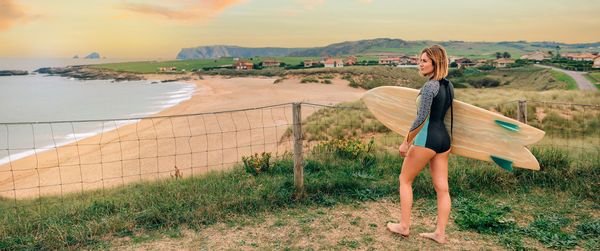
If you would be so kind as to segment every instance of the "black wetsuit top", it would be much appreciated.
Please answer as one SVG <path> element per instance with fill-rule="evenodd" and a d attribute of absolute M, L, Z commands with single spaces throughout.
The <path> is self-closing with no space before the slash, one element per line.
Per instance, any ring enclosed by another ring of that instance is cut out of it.
<path fill-rule="evenodd" d="M 444 78 L 439 81 L 431 80 L 426 83 L 420 91 L 419 96 L 420 100 L 417 117 L 408 134 L 408 142 L 414 139 L 414 145 L 426 147 L 433 150 L 437 153 L 443 153 L 450 149 L 451 142 L 450 136 L 446 129 L 444 122 L 444 118 L 448 109 L 451 105 L 454 95 L 454 89 L 452 83 Z"/>

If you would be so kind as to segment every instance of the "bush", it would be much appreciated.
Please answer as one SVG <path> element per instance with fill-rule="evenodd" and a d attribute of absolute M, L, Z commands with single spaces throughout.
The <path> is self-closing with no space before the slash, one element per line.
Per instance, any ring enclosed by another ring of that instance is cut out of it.
<path fill-rule="evenodd" d="M 485 77 L 484 78 L 471 80 L 470 84 L 474 87 L 476 88 L 495 87 L 499 86 L 500 84 L 501 83 L 497 80 Z"/>
<path fill-rule="evenodd" d="M 262 173 L 270 173 L 275 165 L 274 163 L 270 163 L 271 153 L 263 152 L 260 156 L 257 152 L 253 155 L 247 156 L 242 156 L 242 160 L 244 165 L 244 170 L 248 173 L 252 174 L 256 176 Z"/>
<path fill-rule="evenodd" d="M 302 79 L 301 82 L 302 83 L 310 83 L 312 82 L 317 83 L 320 81 L 316 79 L 311 77 L 306 77 Z"/>
<path fill-rule="evenodd" d="M 363 157 L 369 154 L 373 148 L 374 139 L 368 143 L 364 143 L 358 139 L 339 140 L 335 139 L 337 140 L 332 140 L 321 143 L 313 147 L 312 152 L 314 154 L 331 153 L 339 157 L 354 160 L 360 157 Z"/>

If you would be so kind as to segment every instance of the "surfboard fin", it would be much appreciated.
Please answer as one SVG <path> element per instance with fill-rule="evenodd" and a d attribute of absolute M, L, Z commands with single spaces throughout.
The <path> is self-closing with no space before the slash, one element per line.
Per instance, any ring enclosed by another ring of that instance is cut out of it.
<path fill-rule="evenodd" d="M 491 155 L 490 156 L 491 158 L 494 162 L 495 163 L 502 168 L 506 170 L 511 171 L 513 170 L 512 166 L 513 162 L 502 158 Z"/>
<path fill-rule="evenodd" d="M 497 124 L 506 129 L 513 131 L 519 131 L 518 126 L 518 125 L 503 121 L 499 120 L 494 120 Z"/>

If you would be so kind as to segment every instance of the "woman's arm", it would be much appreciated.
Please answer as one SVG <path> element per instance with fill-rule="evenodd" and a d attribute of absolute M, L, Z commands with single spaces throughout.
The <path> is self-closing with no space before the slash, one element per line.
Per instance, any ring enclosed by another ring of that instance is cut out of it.
<path fill-rule="evenodd" d="M 405 141 L 408 143 L 412 142 L 421 129 L 428 117 L 430 113 L 431 106 L 433 99 L 437 94 L 439 90 L 439 82 L 431 80 L 426 83 L 421 90 L 419 94 L 421 96 L 421 100 L 418 108 L 417 117 L 414 122 L 410 129 Z"/>

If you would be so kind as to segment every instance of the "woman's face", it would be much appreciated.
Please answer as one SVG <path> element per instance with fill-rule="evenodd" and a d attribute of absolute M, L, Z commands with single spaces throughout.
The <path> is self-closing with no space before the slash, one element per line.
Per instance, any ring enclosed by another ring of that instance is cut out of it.
<path fill-rule="evenodd" d="M 433 72 L 434 68 L 433 63 L 426 53 L 423 53 L 421 56 L 419 65 L 420 73 L 424 76 L 429 76 L 433 74 Z"/>

